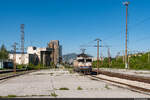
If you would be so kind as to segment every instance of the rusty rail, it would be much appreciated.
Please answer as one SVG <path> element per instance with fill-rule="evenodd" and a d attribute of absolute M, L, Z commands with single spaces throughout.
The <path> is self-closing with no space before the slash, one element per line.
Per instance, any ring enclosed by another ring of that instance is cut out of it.
<path fill-rule="evenodd" d="M 141 76 L 133 75 L 125 74 L 113 72 L 107 71 L 99 70 L 99 74 L 107 75 L 108 76 L 120 78 L 129 80 L 141 82 L 148 83 L 150 84 L 150 78 L 148 77 Z M 95 72 L 98 70 L 93 71 Z"/>

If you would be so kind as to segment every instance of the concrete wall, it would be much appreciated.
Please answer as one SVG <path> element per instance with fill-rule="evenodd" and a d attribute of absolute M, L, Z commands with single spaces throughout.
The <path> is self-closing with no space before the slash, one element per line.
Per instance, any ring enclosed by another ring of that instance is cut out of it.
<path fill-rule="evenodd" d="M 46 51 L 46 48 L 38 48 L 30 46 L 29 48 L 28 46 L 27 53 L 30 54 L 37 54 L 40 60 L 41 58 L 41 51 Z"/>

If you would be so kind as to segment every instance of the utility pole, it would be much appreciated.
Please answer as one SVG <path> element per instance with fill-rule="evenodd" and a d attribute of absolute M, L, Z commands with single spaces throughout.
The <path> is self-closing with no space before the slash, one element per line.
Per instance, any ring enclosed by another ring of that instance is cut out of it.
<path fill-rule="evenodd" d="M 54 41 L 52 45 L 53 47 L 53 66 L 55 70 L 55 60 L 54 56 L 55 50 Z"/>
<path fill-rule="evenodd" d="M 103 53 L 102 49 L 103 51 L 102 47 L 103 49 L 102 41 L 101 39 L 101 66 L 103 63 L 103 56 L 102 51 Z"/>
<path fill-rule="evenodd" d="M 148 64 L 149 62 L 149 51 L 148 53 Z"/>
<path fill-rule="evenodd" d="M 101 40 L 97 38 L 97 39 L 94 40 L 97 41 L 97 74 L 98 76 L 99 68 L 99 41 L 101 41 Z"/>
<path fill-rule="evenodd" d="M 149 48 L 148 50 L 148 64 L 149 62 L 150 57 L 149 56 L 150 56 L 149 52 Z"/>
<path fill-rule="evenodd" d="M 13 64 L 14 62 L 13 69 L 15 74 L 16 72 L 16 50 L 17 48 L 16 47 L 17 43 L 15 42 L 13 46 L 12 46 L 14 50 L 12 51 L 14 51 L 13 54 Z"/>
<path fill-rule="evenodd" d="M 127 55 L 128 57 L 127 50 L 127 20 L 128 12 L 128 8 L 129 2 L 125 1 L 127 2 L 123 2 L 123 3 L 126 7 L 126 34 L 125 47 L 125 67 L 127 70 L 128 66 L 128 59 Z"/>
<path fill-rule="evenodd" d="M 130 55 L 131 57 L 130 53 L 132 52 L 128 51 L 128 69 L 130 66 Z"/>
<path fill-rule="evenodd" d="M 125 59 L 124 50 L 123 51 L 123 57 L 122 55 L 123 59 L 123 65 L 125 63 Z"/>
<path fill-rule="evenodd" d="M 21 35 L 21 52 L 22 50 L 21 55 L 21 64 L 24 64 L 24 24 L 22 24 L 20 25 Z"/>
<path fill-rule="evenodd" d="M 110 56 L 110 48 L 108 46 L 108 62 L 110 68 L 111 57 Z"/>

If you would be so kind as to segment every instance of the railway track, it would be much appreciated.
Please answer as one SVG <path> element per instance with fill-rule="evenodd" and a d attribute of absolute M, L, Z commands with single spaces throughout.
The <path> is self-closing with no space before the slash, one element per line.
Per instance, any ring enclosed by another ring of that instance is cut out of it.
<path fill-rule="evenodd" d="M 13 69 L 9 70 L 0 70 L 0 74 L 9 73 L 13 72 Z M 17 72 L 24 71 L 26 71 L 26 69 L 16 69 Z"/>
<path fill-rule="evenodd" d="M 36 71 L 37 70 L 20 70 L 15 73 L 13 71 L 9 72 L 11 71 L 7 72 L 5 72 L 0 74 L 0 80 L 4 80 L 7 79 L 18 76 L 22 75 Z M 2 74 L 2 75 L 1 76 L 1 74 Z"/>
<path fill-rule="evenodd" d="M 150 78 L 148 77 L 141 76 L 133 75 L 125 74 L 113 72 L 107 71 L 99 70 L 99 74 L 107 75 L 108 76 L 120 78 L 134 81 L 142 82 L 150 84 Z M 97 72 L 95 69 L 94 72 Z"/>
<path fill-rule="evenodd" d="M 123 88 L 125 88 L 129 90 L 145 94 L 150 95 L 150 79 L 148 77 L 144 77 L 140 76 L 132 75 L 117 73 L 105 71 L 99 71 L 98 75 L 97 76 L 97 71 L 95 70 L 90 73 L 92 74 L 88 74 L 88 77 L 95 80 L 102 80 L 106 82 L 108 82 L 113 85 Z"/>

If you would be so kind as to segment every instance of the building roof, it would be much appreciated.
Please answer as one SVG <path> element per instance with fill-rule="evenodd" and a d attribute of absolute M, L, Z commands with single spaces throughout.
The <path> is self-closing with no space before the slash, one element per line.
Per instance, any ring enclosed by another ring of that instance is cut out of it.
<path fill-rule="evenodd" d="M 14 54 L 14 52 L 13 51 L 9 51 L 10 54 Z M 16 52 L 16 54 L 22 54 L 22 52 Z M 24 52 L 24 54 L 27 54 L 27 52 Z"/>

